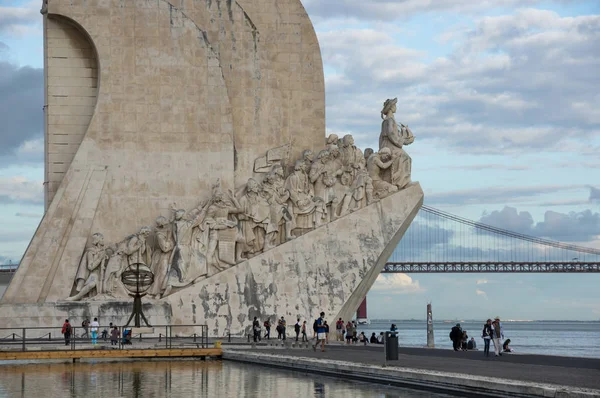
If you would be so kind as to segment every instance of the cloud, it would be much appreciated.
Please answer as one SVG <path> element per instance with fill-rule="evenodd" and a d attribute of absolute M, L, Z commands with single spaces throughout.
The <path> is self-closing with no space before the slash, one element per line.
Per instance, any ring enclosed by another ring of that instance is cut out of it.
<path fill-rule="evenodd" d="M 421 293 L 425 291 L 420 285 L 419 282 L 414 280 L 409 276 L 405 274 L 398 273 L 396 274 L 380 274 L 371 289 L 371 292 L 378 292 L 388 294 L 412 294 Z"/>
<path fill-rule="evenodd" d="M 488 300 L 488 297 L 486 292 L 482 290 L 478 289 L 476 289 L 475 292 L 477 296 L 481 296 L 482 297 L 486 300 Z"/>
<path fill-rule="evenodd" d="M 333 29 L 324 24 L 319 33 L 324 62 L 327 66 L 327 104 L 328 126 L 332 131 L 342 131 L 370 138 L 356 139 L 361 147 L 374 146 L 379 132 L 379 113 L 384 99 L 399 94 L 397 119 L 412 127 L 419 142 L 457 152 L 475 154 L 507 154 L 530 153 L 535 150 L 583 151 L 583 142 L 600 133 L 600 96 L 595 88 L 600 85 L 600 75 L 596 72 L 600 67 L 600 16 L 562 17 L 555 12 L 533 9 L 520 9 L 510 14 L 476 19 L 474 26 L 456 33 L 456 40 L 445 55 L 435 58 L 425 51 L 418 51 L 403 45 L 397 34 L 373 25 L 357 24 L 344 29 Z M 312 15 L 340 15 L 338 10 L 364 18 L 381 16 L 393 23 L 392 15 L 407 15 L 399 11 L 412 7 L 423 9 L 452 9 L 469 6 L 467 1 L 431 2 L 394 1 L 372 2 L 341 0 L 324 2 L 315 0 L 306 5 Z"/>
<path fill-rule="evenodd" d="M 476 283 L 477 285 L 486 284 L 488 283 L 488 280 L 484 279 L 480 279 L 482 280 L 477 280 Z"/>
<path fill-rule="evenodd" d="M 26 213 L 18 212 L 14 214 L 16 215 L 14 216 L 26 218 L 30 218 L 41 219 L 43 215 L 42 214 L 34 213 Z"/>
<path fill-rule="evenodd" d="M 44 89 L 42 69 L 27 67 L 20 67 L 0 61 L 0 119 L 2 123 L 0 130 L 0 156 L 10 155 L 27 141 L 41 137 L 43 129 L 43 97 Z"/>
<path fill-rule="evenodd" d="M 590 192 L 589 201 L 593 203 L 600 203 L 600 189 L 592 186 L 588 186 L 588 187 L 590 190 Z"/>
<path fill-rule="evenodd" d="M 437 205 L 441 204 L 448 205 L 490 204 L 503 203 L 509 201 L 513 203 L 527 199 L 531 199 L 544 194 L 554 193 L 577 190 L 583 188 L 583 185 L 547 185 L 537 186 L 498 187 L 486 187 L 479 189 L 460 190 L 427 194 L 425 201 L 429 205 Z"/>
<path fill-rule="evenodd" d="M 539 222 L 535 223 L 530 213 L 525 211 L 520 212 L 515 208 L 505 206 L 502 210 L 498 210 L 483 214 L 480 220 L 481 223 L 527 235 L 547 238 L 560 241 L 571 242 L 588 242 L 596 240 L 600 234 L 600 213 L 595 213 L 590 210 L 579 212 L 561 213 L 553 211 L 546 211 L 544 215 L 544 220 Z"/>
<path fill-rule="evenodd" d="M 538 0 L 482 0 L 478 1 L 466 0 L 439 0 L 433 1 L 411 0 L 381 0 L 375 1 L 353 0 L 303 0 L 303 4 L 311 16 L 321 19 L 333 19 L 348 18 L 364 20 L 390 21 L 390 16 L 400 15 L 406 18 L 419 14 L 433 12 L 448 11 L 464 13 L 493 8 L 518 5 L 523 6 L 535 4 Z"/>
<path fill-rule="evenodd" d="M 30 2 L 21 7 L 0 7 L 0 33 L 8 33 L 9 35 L 18 36 L 25 34 L 36 32 L 35 26 L 41 25 L 42 19 L 40 12 L 41 1 L 30 1 Z"/>
<path fill-rule="evenodd" d="M 0 169 L 9 166 L 19 166 L 40 167 L 43 165 L 44 157 L 44 141 L 43 137 L 39 137 L 21 143 L 19 147 L 6 154 L 0 156 Z"/>
<path fill-rule="evenodd" d="M 15 177 L 0 177 L 0 203 L 17 203 L 39 205 L 43 204 L 43 181 L 33 181 L 21 176 L 17 176 Z"/>

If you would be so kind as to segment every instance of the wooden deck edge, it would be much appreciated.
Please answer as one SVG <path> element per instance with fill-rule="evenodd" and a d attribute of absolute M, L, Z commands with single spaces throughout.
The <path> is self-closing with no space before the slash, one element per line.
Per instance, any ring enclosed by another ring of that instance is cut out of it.
<path fill-rule="evenodd" d="M 4 351 L 0 352 L 0 360 L 17 360 L 70 359 L 93 358 L 171 358 L 182 357 L 222 357 L 223 352 L 221 348 L 208 348 L 202 349 L 191 348 L 187 349 L 130 349 L 120 350 L 104 349 L 82 350 L 56 351 L 26 351 L 22 352 L 16 351 Z"/>

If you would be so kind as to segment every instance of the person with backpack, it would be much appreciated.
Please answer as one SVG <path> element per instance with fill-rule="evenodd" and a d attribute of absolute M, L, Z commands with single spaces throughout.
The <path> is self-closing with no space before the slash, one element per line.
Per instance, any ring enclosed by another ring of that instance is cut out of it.
<path fill-rule="evenodd" d="M 458 324 L 457 322 L 456 326 L 452 327 L 451 331 L 449 335 L 449 336 L 453 343 L 453 347 L 454 351 L 459 351 L 460 349 L 461 342 L 463 333 L 459 322 Z"/>
<path fill-rule="evenodd" d="M 296 336 L 296 340 L 298 343 L 299 339 L 300 331 L 301 331 L 300 318 L 297 318 L 297 322 L 294 326 Z"/>
<path fill-rule="evenodd" d="M 323 352 L 325 351 L 326 333 L 326 329 L 325 322 L 324 318 L 325 314 L 324 312 L 321 312 L 319 318 L 315 321 L 316 327 L 317 339 L 315 345 L 313 345 L 313 349 L 315 352 L 317 347 L 321 342 L 321 351 Z"/>
<path fill-rule="evenodd" d="M 72 329 L 68 319 L 66 319 L 65 322 L 62 327 L 61 333 L 63 334 L 65 342 L 65 346 L 67 346 L 70 344 L 70 340 Z"/>
<path fill-rule="evenodd" d="M 253 333 L 253 338 L 254 342 L 260 341 L 261 339 L 261 331 L 260 324 L 257 318 L 258 317 L 254 317 L 253 324 L 252 323 Z"/>
<path fill-rule="evenodd" d="M 482 333 L 482 337 L 484 340 L 484 356 L 489 357 L 490 344 L 492 337 L 492 320 L 488 319 L 484 325 L 483 328 Z"/>
<path fill-rule="evenodd" d="M 269 319 L 268 319 L 264 322 L 263 326 L 264 326 L 266 330 L 266 334 L 265 334 L 264 338 L 269 339 L 270 339 L 270 333 L 271 325 Z"/>

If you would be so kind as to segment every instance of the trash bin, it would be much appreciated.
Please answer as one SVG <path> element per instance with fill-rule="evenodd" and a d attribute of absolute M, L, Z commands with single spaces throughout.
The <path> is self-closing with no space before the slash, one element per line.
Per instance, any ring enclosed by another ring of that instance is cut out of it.
<path fill-rule="evenodd" d="M 395 332 L 389 331 L 385 333 L 385 348 L 386 360 L 398 360 L 398 338 Z"/>

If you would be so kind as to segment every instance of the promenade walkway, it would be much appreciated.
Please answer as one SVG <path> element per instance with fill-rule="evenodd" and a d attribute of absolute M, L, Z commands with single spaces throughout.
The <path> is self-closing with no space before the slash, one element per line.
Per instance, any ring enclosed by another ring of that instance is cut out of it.
<path fill-rule="evenodd" d="M 399 361 L 387 361 L 388 366 L 395 366 L 455 373 L 459 376 L 483 376 L 514 380 L 562 385 L 595 389 L 600 389 L 600 359 L 563 357 L 525 354 L 505 354 L 500 357 L 484 357 L 483 352 L 479 351 L 456 352 L 451 350 L 399 347 Z M 261 349 L 256 351 L 273 354 L 333 360 L 372 365 L 382 365 L 386 362 L 382 346 L 362 346 L 358 345 L 348 346 L 331 344 L 327 347 L 326 352 L 315 352 L 311 349 Z"/>
<path fill-rule="evenodd" d="M 264 341 L 253 349 L 228 348 L 224 345 L 224 359 L 337 376 L 409 387 L 446 391 L 464 396 L 508 396 L 531 397 L 541 396 L 550 397 L 600 397 L 600 359 L 520 354 L 505 354 L 500 357 L 484 357 L 482 351 L 455 352 L 451 350 L 400 347 L 398 361 L 385 361 L 383 347 L 372 345 L 368 346 L 356 345 L 349 346 L 333 343 L 327 346 L 326 352 L 315 351 L 305 346 L 299 348 L 264 345 Z"/>

